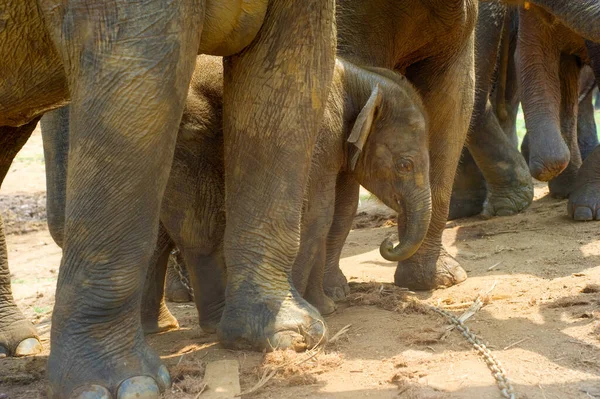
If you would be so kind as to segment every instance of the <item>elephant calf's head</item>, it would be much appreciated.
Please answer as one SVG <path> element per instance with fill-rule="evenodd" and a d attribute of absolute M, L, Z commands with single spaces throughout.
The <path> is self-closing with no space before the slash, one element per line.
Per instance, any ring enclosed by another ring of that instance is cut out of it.
<path fill-rule="evenodd" d="M 352 128 L 348 141 L 350 145 L 348 166 L 353 172 L 360 183 L 388 206 L 398 212 L 399 223 L 400 244 L 394 248 L 393 244 L 387 240 L 380 246 L 381 253 L 384 258 L 391 261 L 398 261 L 408 258 L 417 251 L 425 237 L 431 217 L 431 194 L 429 180 L 428 131 L 426 115 L 418 93 L 404 77 L 388 70 L 375 69 L 364 73 L 369 82 L 370 93 Z"/>

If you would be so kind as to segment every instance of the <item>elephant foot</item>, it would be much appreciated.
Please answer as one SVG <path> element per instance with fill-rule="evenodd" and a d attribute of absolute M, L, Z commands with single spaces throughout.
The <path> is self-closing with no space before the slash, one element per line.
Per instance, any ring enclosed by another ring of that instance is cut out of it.
<path fill-rule="evenodd" d="M 580 221 L 585 221 L 600 220 L 600 181 L 592 181 L 579 186 L 569 195 L 568 210 L 568 214 L 573 220 Z"/>
<path fill-rule="evenodd" d="M 328 315 L 333 313 L 336 311 L 337 307 L 334 301 L 330 298 L 323 292 L 312 292 L 311 290 L 307 290 L 304 297 L 307 301 L 317 309 L 321 315 Z"/>
<path fill-rule="evenodd" d="M 341 270 L 337 264 L 335 270 L 326 272 L 324 277 L 323 286 L 325 295 L 330 299 L 336 302 L 345 300 L 347 295 L 351 292 L 346 278 Z"/>
<path fill-rule="evenodd" d="M 395 284 L 400 287 L 408 288 L 412 290 L 429 290 L 444 287 L 450 287 L 466 280 L 467 274 L 457 261 L 442 248 L 441 249 L 438 256 L 433 256 L 429 253 L 423 253 L 420 251 L 412 257 L 399 263 L 395 273 Z"/>
<path fill-rule="evenodd" d="M 11 356 L 17 357 L 34 355 L 42 352 L 42 346 L 37 335 L 36 329 L 30 321 L 26 320 L 18 309 L 15 306 L 10 312 L 6 309 L 2 310 L 0 316 L 0 358 Z"/>
<path fill-rule="evenodd" d="M 134 338 L 126 335 L 118 334 L 118 341 L 115 341 L 114 334 L 92 330 L 84 334 L 65 336 L 53 339 L 47 370 L 49 384 L 48 399 L 89 399 L 126 399 L 133 398 L 158 399 L 164 391 L 170 387 L 171 381 L 167 368 L 161 363 L 160 359 L 146 343 L 140 329 Z"/>
<path fill-rule="evenodd" d="M 303 299 L 294 288 L 289 291 L 280 291 L 277 296 L 267 296 L 259 294 L 238 293 L 235 297 L 229 297 L 218 329 L 219 338 L 223 346 L 235 349 L 270 350 L 281 349 L 292 349 L 298 352 L 312 348 L 319 344 L 327 342 L 327 327 L 322 317 L 315 308 Z"/>
<path fill-rule="evenodd" d="M 548 182 L 549 191 L 552 198 L 560 199 L 564 199 L 568 198 L 571 193 L 575 188 L 575 184 L 577 172 L 577 169 L 573 169 L 570 167 L 565 170 L 558 176 Z"/>
<path fill-rule="evenodd" d="M 145 334 L 154 334 L 168 331 L 178 329 L 179 325 L 177 320 L 171 313 L 164 302 L 162 300 L 158 312 L 158 317 L 154 311 L 150 314 L 146 314 L 142 311 L 142 327 Z"/>
<path fill-rule="evenodd" d="M 486 200 L 483 205 L 481 216 L 485 218 L 490 218 L 494 216 L 509 216 L 517 214 L 523 211 L 529 207 L 533 201 L 534 191 L 532 179 L 528 172 L 523 179 L 516 180 L 512 182 L 511 186 L 507 187 L 497 187 L 489 184 Z"/>
<path fill-rule="evenodd" d="M 170 255 L 167 270 L 165 288 L 165 297 L 167 301 L 179 303 L 186 303 L 193 300 L 191 289 L 190 280 L 186 269 L 183 263 L 178 256 Z"/>

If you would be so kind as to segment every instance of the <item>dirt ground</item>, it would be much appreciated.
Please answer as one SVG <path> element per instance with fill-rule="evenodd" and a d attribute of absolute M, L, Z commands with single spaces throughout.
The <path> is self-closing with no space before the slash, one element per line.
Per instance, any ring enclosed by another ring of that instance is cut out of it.
<path fill-rule="evenodd" d="M 339 305 L 338 312 L 326 318 L 332 335 L 349 324 L 349 331 L 310 360 L 303 354 L 277 353 L 269 355 L 220 349 L 214 335 L 203 333 L 197 325 L 194 307 L 190 304 L 168 304 L 181 326 L 179 330 L 148 337 L 150 343 L 162 357 L 174 380 L 173 388 L 164 395 L 168 398 L 196 398 L 201 389 L 204 367 L 208 362 L 220 359 L 238 359 L 242 391 L 252 388 L 264 373 L 278 366 L 280 371 L 260 389 L 243 397 L 264 398 L 354 398 L 366 396 L 376 398 L 500 398 L 500 393 L 484 361 L 457 330 L 446 332 L 447 320 L 410 300 L 413 296 L 383 284 L 393 281 L 394 264 L 384 261 L 378 253 L 378 244 L 395 230 L 384 209 L 372 201 L 363 201 L 361 214 L 346 244 L 340 265 L 353 286 L 352 300 Z M 467 270 L 470 279 L 455 287 L 414 295 L 419 301 L 438 306 L 458 315 L 467 308 L 478 294 L 493 288 L 484 307 L 466 322 L 503 364 L 519 398 L 600 398 L 600 223 L 572 223 L 566 217 L 566 202 L 549 198 L 544 184 L 537 184 L 535 203 L 524 214 L 489 220 L 474 218 L 449 222 L 443 240 L 445 247 Z M 36 323 L 46 350 L 40 356 L 22 359 L 0 359 L 0 398 L 44 398 L 44 369 L 49 347 L 49 329 L 60 254 L 45 226 L 43 162 L 40 137 L 37 133 L 20 155 L 2 189 L 0 206 L 8 227 L 8 242 L 14 295 L 25 315 Z M 209 385 L 201 397 L 211 391 Z"/>

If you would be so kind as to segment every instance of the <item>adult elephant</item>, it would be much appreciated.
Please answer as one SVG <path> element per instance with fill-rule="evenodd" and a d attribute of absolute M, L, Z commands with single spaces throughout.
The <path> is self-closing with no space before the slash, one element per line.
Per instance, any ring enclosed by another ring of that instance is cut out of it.
<path fill-rule="evenodd" d="M 48 362 L 49 397 L 154 398 L 170 383 L 168 372 L 144 340 L 139 315 L 144 267 L 148 263 L 156 240 L 160 202 L 166 184 L 183 106 L 198 51 L 225 56 L 224 125 L 228 224 L 225 234 L 225 256 L 228 266 L 227 301 L 218 336 L 227 347 L 306 347 L 316 344 L 326 331 L 321 316 L 290 287 L 290 270 L 298 249 L 302 202 L 312 148 L 332 77 L 335 45 L 333 0 L 210 1 L 192 0 L 103 1 L 99 0 L 13 0 L 3 7 L 3 28 L 0 32 L 0 68 L 3 72 L 0 115 L 3 137 L 14 136 L 9 145 L 16 149 L 25 133 L 18 130 L 43 113 L 70 101 L 71 108 L 64 245 L 52 323 L 51 350 Z"/>
<path fill-rule="evenodd" d="M 398 263 L 395 275 L 395 284 L 414 289 L 428 289 L 456 284 L 467 277 L 460 265 L 441 247 L 441 235 L 447 219 L 452 185 L 461 150 L 465 141 L 473 108 L 475 83 L 474 76 L 474 31 L 477 14 L 477 2 L 473 0 L 407 0 L 403 2 L 355 0 L 337 0 L 338 54 L 360 65 L 370 65 L 399 70 L 416 86 L 423 98 L 430 120 L 430 150 L 433 211 L 430 227 L 425 241 L 414 256 Z M 576 4 L 559 0 L 539 0 L 532 2 L 546 8 L 566 23 L 573 26 L 586 37 L 595 40 L 600 39 L 600 26 L 588 23 L 596 16 L 600 16 L 600 2 L 596 0 L 585 0 Z M 345 279 L 333 257 L 328 260 L 325 283 L 326 293 L 340 299 L 347 291 Z M 347 200 L 336 204 L 336 222 L 339 226 L 349 223 L 356 207 L 358 189 L 349 182 L 341 180 L 348 190 Z M 329 240 L 344 240 L 346 236 L 330 234 Z M 386 253 L 386 258 L 393 261 L 394 253 Z M 523 4 L 519 0 L 510 4 Z"/>

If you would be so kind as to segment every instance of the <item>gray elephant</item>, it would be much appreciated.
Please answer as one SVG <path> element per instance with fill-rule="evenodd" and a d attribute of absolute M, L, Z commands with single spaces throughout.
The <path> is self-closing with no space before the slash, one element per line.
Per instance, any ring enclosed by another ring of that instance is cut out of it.
<path fill-rule="evenodd" d="M 1 164 L 7 164 L 35 118 L 70 101 L 71 111 L 64 244 L 52 325 L 48 374 L 50 398 L 87 397 L 105 398 L 137 396 L 155 399 L 170 382 L 168 372 L 144 340 L 139 316 L 143 277 L 156 241 L 161 200 L 166 186 L 187 91 L 198 52 L 225 56 L 224 129 L 226 212 L 232 216 L 224 235 L 224 256 L 228 265 L 227 301 L 219 330 L 220 341 L 227 347 L 268 348 L 268 342 L 280 341 L 282 348 L 300 341 L 311 347 L 326 331 L 321 316 L 291 288 L 291 268 L 299 248 L 301 210 L 311 157 L 333 73 L 335 43 L 334 0 L 258 0 L 249 2 L 202 0 L 165 1 L 151 0 L 142 2 L 91 0 L 11 0 L 3 7 L 0 59 L 3 81 L 0 105 L 1 137 L 11 145 L 3 147 Z M 33 333 L 2 330 L 0 345 L 11 351 Z M 8 270 L 3 247 L 1 303 L 12 300 L 6 293 Z M 270 201 L 263 201 L 264 192 L 271 194 Z"/>
<path fill-rule="evenodd" d="M 334 312 L 335 304 L 323 292 L 323 278 L 327 253 L 339 254 L 342 248 L 332 247 L 327 238 L 334 218 L 335 205 L 343 194 L 337 191 L 337 181 L 342 174 L 356 180 L 398 213 L 403 230 L 399 246 L 395 248 L 387 241 L 382 244 L 381 251 L 384 257 L 410 256 L 417 250 L 426 233 L 431 215 L 426 117 L 418 94 L 405 78 L 391 71 L 378 68 L 363 69 L 339 58 L 337 62 L 323 123 L 318 136 L 311 164 L 309 183 L 303 209 L 300 250 L 293 267 L 293 278 L 297 291 L 323 314 Z M 142 310 L 142 323 L 145 333 L 163 331 L 176 325 L 162 301 L 167 257 L 174 243 L 180 251 L 188 270 L 202 329 L 215 332 L 224 306 L 226 270 L 222 250 L 223 235 L 225 231 L 222 117 L 223 71 L 221 58 L 199 55 L 180 125 L 171 172 L 163 200 L 159 238 L 147 278 Z M 48 192 L 49 211 L 53 236 L 60 236 L 62 229 L 61 216 L 64 212 L 64 179 L 48 168 L 48 186 L 55 189 Z M 44 142 L 58 143 L 67 136 L 60 131 L 68 128 L 63 110 L 42 119 Z M 49 156 L 64 160 L 61 154 L 49 152 Z M 60 144 L 61 152 L 69 147 Z"/>

